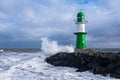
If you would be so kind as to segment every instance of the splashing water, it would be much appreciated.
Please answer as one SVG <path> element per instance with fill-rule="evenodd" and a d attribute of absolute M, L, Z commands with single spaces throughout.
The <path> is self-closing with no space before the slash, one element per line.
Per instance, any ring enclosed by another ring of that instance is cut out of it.
<path fill-rule="evenodd" d="M 30 52 L 20 52 L 22 53 L 16 52 L 9 52 L 6 54 L 4 50 L 0 50 L 2 52 L 4 52 L 4 54 L 0 54 L 0 80 L 120 80 L 118 79 L 112 78 L 108 76 L 109 77 L 105 77 L 100 75 L 95 75 L 92 73 L 88 71 L 86 72 L 76 72 L 76 68 L 62 67 L 57 67 L 49 64 L 45 62 L 45 58 L 48 56 L 52 55 L 58 52 L 73 52 L 74 50 L 75 49 L 71 46 L 67 46 L 57 45 L 59 44 L 55 41 L 51 41 L 46 38 L 42 38 L 42 52 L 28 53 Z"/>
<path fill-rule="evenodd" d="M 44 54 L 48 55 L 52 55 L 58 52 L 74 52 L 74 50 L 73 46 L 70 46 L 66 45 L 68 46 L 58 45 L 59 44 L 55 41 L 51 41 L 46 38 L 41 38 L 42 42 L 41 45 L 43 46 L 41 48 Z"/>

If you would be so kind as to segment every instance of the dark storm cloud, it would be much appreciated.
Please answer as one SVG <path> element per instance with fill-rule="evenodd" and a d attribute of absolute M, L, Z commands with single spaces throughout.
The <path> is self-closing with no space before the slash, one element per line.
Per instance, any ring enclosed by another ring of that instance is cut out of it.
<path fill-rule="evenodd" d="M 7 41 L 5 40 L 9 41 L 13 39 L 14 38 L 10 35 L 5 33 L 0 33 L 0 41 L 2 42 L 3 41 Z"/>
<path fill-rule="evenodd" d="M 40 42 L 41 41 L 13 41 L 15 42 L 11 41 L 4 41 L 0 42 L 0 48 L 40 48 L 41 47 Z"/>

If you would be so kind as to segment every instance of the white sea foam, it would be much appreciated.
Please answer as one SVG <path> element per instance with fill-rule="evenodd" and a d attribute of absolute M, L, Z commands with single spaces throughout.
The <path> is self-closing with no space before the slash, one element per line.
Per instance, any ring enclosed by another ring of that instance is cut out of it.
<path fill-rule="evenodd" d="M 48 55 L 52 55 L 58 52 L 74 52 L 74 50 L 73 46 L 67 46 L 69 45 L 64 46 L 62 45 L 58 45 L 57 41 L 50 41 L 49 39 L 45 38 L 41 38 L 42 42 L 42 47 L 41 48 L 43 52 L 44 53 Z"/>
<path fill-rule="evenodd" d="M 0 53 L 3 53 L 5 51 L 2 49 L 0 49 Z"/>
<path fill-rule="evenodd" d="M 45 62 L 45 58 L 41 52 L 37 52 L 39 53 L 17 53 L 15 54 L 11 53 L 7 53 L 7 55 L 4 55 L 0 56 L 1 60 L 4 64 L 3 63 L 4 67 L 1 67 L 2 71 L 0 71 L 0 80 L 116 80 L 118 79 L 108 77 L 104 77 L 100 75 L 94 75 L 94 74 L 87 71 L 85 72 L 76 72 L 76 69 L 75 68 L 63 67 L 56 67 Z M 7 62 L 6 64 L 6 59 L 8 59 Z"/>

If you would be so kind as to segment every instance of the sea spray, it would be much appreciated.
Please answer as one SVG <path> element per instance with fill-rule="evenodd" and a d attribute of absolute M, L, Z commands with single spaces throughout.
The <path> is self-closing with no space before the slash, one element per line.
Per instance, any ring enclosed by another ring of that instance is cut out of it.
<path fill-rule="evenodd" d="M 74 52 L 74 50 L 73 46 L 65 45 L 67 46 L 59 45 L 58 45 L 57 41 L 50 41 L 49 39 L 45 38 L 41 38 L 42 43 L 41 44 L 42 47 L 41 48 L 43 53 L 47 55 L 52 55 L 59 52 Z"/>

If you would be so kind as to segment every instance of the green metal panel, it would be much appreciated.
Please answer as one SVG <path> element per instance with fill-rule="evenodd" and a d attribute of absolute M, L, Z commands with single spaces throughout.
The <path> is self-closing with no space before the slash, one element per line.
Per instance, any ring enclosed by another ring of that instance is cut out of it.
<path fill-rule="evenodd" d="M 86 33 L 80 32 L 82 33 L 79 32 L 77 33 L 75 33 L 77 38 L 76 41 L 76 48 L 86 48 Z"/>
<path fill-rule="evenodd" d="M 79 12 L 77 15 L 77 22 L 79 22 L 84 23 L 85 21 L 85 16 L 83 12 Z"/>
<path fill-rule="evenodd" d="M 80 16 L 82 17 L 77 17 L 77 22 L 79 22 L 84 23 L 85 21 L 85 20 L 84 16 Z"/>
<path fill-rule="evenodd" d="M 83 12 L 79 12 L 77 15 L 77 17 L 84 16 L 85 16 Z"/>

